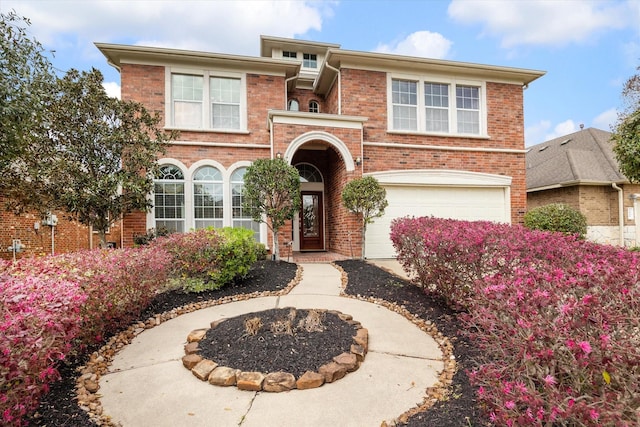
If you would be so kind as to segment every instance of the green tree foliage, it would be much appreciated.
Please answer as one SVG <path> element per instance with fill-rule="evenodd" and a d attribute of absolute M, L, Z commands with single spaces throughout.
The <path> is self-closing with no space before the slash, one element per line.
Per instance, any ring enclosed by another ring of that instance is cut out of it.
<path fill-rule="evenodd" d="M 383 215 L 385 209 L 388 205 L 386 198 L 386 191 L 374 177 L 368 176 L 357 179 L 355 179 L 347 183 L 342 193 L 342 200 L 345 207 L 350 211 L 361 216 L 362 224 L 362 243 L 361 258 L 365 259 L 365 238 L 367 225 L 373 222 L 374 219 Z"/>
<path fill-rule="evenodd" d="M 0 14 L 0 189 L 4 184 L 11 185 L 10 167 L 31 145 L 32 140 L 42 134 L 43 118 L 55 78 L 55 74 L 42 46 L 34 39 L 29 38 L 25 29 L 31 22 L 11 12 L 7 14 Z"/>
<path fill-rule="evenodd" d="M 524 217 L 524 224 L 527 228 L 548 231 L 561 232 L 567 234 L 577 234 L 582 238 L 586 237 L 587 227 L 586 217 L 579 211 L 566 204 L 557 203 L 553 203 L 529 210 Z"/>
<path fill-rule="evenodd" d="M 300 207 L 300 178 L 297 169 L 280 159 L 257 159 L 247 170 L 244 176 L 244 183 L 243 198 L 244 208 L 252 212 L 252 216 L 255 221 L 266 222 L 273 234 L 273 252 L 275 260 L 279 260 L 279 230 L 287 220 L 291 220 Z"/>
<path fill-rule="evenodd" d="M 157 127 L 161 119 L 158 114 L 152 115 L 139 103 L 109 97 L 103 87 L 103 77 L 100 71 L 81 72 L 72 69 L 57 81 L 55 95 L 48 108 L 47 117 L 48 135 L 46 139 L 39 141 L 41 147 L 39 156 L 25 156 L 18 184 L 11 191 L 11 197 L 25 206 L 63 209 L 74 219 L 98 232 L 102 246 L 106 245 L 105 234 L 109 227 L 128 213 L 137 210 L 148 210 L 152 204 L 147 198 L 153 187 L 153 175 L 157 170 L 156 156 L 163 151 L 167 142 L 175 138 L 175 134 L 165 132 Z"/>
<path fill-rule="evenodd" d="M 626 81 L 622 94 L 626 104 L 624 109 L 619 115 L 617 124 L 614 128 L 612 138 L 614 145 L 613 149 L 621 171 L 631 182 L 640 182 L 640 74 L 636 74 Z"/>

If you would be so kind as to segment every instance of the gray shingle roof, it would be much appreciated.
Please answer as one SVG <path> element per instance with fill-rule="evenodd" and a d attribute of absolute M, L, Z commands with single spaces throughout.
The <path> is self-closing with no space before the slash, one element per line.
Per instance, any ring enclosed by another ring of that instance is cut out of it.
<path fill-rule="evenodd" d="M 611 133 L 594 128 L 589 128 L 529 147 L 526 157 L 526 174 L 527 190 L 532 191 L 546 187 L 595 183 L 623 183 L 628 181 L 620 171 L 612 150 Z"/>

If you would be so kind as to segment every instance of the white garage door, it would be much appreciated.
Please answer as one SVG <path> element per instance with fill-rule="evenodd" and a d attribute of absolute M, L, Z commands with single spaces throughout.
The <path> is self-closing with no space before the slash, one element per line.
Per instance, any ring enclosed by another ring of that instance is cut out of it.
<path fill-rule="evenodd" d="M 390 239 L 390 222 L 397 217 L 413 216 L 419 217 L 428 216 L 466 220 L 488 220 L 498 222 L 510 222 L 508 190 L 503 187 L 449 187 L 427 186 L 384 185 L 387 192 L 387 200 L 389 204 L 383 217 L 376 218 L 374 223 L 368 225 L 366 240 L 366 258 L 395 258 L 395 252 Z"/>

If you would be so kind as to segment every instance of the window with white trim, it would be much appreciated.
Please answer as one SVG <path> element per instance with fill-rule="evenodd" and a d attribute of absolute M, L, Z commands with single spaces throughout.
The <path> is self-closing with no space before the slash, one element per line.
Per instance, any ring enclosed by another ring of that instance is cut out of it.
<path fill-rule="evenodd" d="M 303 53 L 303 68 L 310 68 L 314 69 L 317 68 L 317 54 Z"/>
<path fill-rule="evenodd" d="M 165 228 L 170 231 L 175 232 L 185 232 L 185 199 L 184 176 L 183 172 L 176 166 L 172 165 L 165 165 L 160 167 L 159 173 L 154 182 L 154 211 L 155 225 L 156 229 Z"/>
<path fill-rule="evenodd" d="M 486 101 L 483 97 L 485 84 L 481 82 L 472 82 L 464 80 L 448 79 L 431 79 L 427 77 L 406 78 L 389 76 L 389 131 L 402 131 L 462 135 L 486 136 Z"/>
<path fill-rule="evenodd" d="M 309 103 L 309 112 L 315 113 L 319 113 L 320 111 L 319 103 L 317 101 L 313 100 L 312 99 Z"/>
<path fill-rule="evenodd" d="M 184 129 L 235 131 L 246 130 L 246 90 L 245 76 L 238 73 L 216 72 L 210 71 L 194 72 L 171 70 L 167 81 L 170 86 L 167 102 L 172 111 L 167 115 L 172 119 L 169 126 Z"/>
<path fill-rule="evenodd" d="M 297 57 L 297 52 L 293 51 L 283 51 L 282 53 L 282 57 L 285 58 L 292 59 L 296 59 Z"/>
<path fill-rule="evenodd" d="M 253 230 L 256 241 L 260 242 L 260 223 L 253 220 L 251 214 L 244 209 L 243 204 L 244 175 L 247 169 L 243 167 L 237 169 L 232 173 L 231 178 L 232 213 L 232 227 L 242 227 Z"/>
<path fill-rule="evenodd" d="M 217 168 L 210 166 L 203 166 L 196 171 L 193 176 L 194 216 L 194 224 L 196 229 L 210 227 L 214 227 L 218 228 L 223 227 L 224 199 L 223 190 L 223 178 L 221 173 Z"/>

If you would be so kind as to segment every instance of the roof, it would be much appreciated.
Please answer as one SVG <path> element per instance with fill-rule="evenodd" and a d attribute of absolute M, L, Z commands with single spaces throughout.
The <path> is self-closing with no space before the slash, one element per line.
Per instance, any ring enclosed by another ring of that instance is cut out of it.
<path fill-rule="evenodd" d="M 611 133 L 594 128 L 589 128 L 538 144 L 529 148 L 526 155 L 526 175 L 527 191 L 529 192 L 574 185 L 607 185 L 613 183 L 627 183 L 628 179 L 621 173 L 612 150 Z"/>

